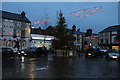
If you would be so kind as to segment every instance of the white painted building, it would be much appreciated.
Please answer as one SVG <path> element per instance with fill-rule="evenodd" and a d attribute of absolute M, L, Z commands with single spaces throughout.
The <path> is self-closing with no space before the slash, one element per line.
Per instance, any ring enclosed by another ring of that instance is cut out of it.
<path fill-rule="evenodd" d="M 4 47 L 17 48 L 16 45 L 18 41 L 19 43 L 19 49 L 23 49 L 29 47 L 29 43 L 31 38 L 30 33 L 31 32 L 30 29 L 31 31 L 30 27 L 31 23 L 27 18 L 25 15 L 25 13 L 23 12 L 20 14 L 13 13 L 4 11 L 0 11 L 0 45 L 2 45 Z"/>
<path fill-rule="evenodd" d="M 31 47 L 45 47 L 49 50 L 51 46 L 51 40 L 54 39 L 54 36 L 45 35 L 35 34 L 31 34 L 32 41 L 31 42 Z"/>

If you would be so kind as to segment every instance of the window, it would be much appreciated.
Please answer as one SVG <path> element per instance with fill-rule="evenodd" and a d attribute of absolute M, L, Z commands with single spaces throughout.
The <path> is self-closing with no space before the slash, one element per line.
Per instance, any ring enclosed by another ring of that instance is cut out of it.
<path fill-rule="evenodd" d="M 7 46 L 10 46 L 10 41 L 5 42 L 7 43 Z"/>
<path fill-rule="evenodd" d="M 9 19 L 5 19 L 5 22 L 9 21 L 7 20 Z"/>
<path fill-rule="evenodd" d="M 108 31 L 106 34 L 105 32 L 105 37 L 108 37 L 109 35 Z"/>
<path fill-rule="evenodd" d="M 111 37 L 112 43 L 113 43 L 117 42 L 115 40 L 116 35 L 115 35 Z"/>
<path fill-rule="evenodd" d="M 1 45 L 6 46 L 6 41 L 3 41 L 3 44 Z"/>
<path fill-rule="evenodd" d="M 12 28 L 12 26 L 9 27 Z"/>
<path fill-rule="evenodd" d="M 108 44 L 108 39 L 105 39 L 105 43 Z"/>
<path fill-rule="evenodd" d="M 21 24 L 21 22 L 19 21 L 17 21 L 17 24 Z"/>
<path fill-rule="evenodd" d="M 9 20 L 9 22 L 13 23 L 13 20 Z"/>
<path fill-rule="evenodd" d="M 103 37 L 103 33 L 100 33 L 99 36 L 102 37 Z"/>
<path fill-rule="evenodd" d="M 103 33 L 103 37 L 105 37 L 105 33 Z"/>
<path fill-rule="evenodd" d="M 117 34 L 117 31 L 113 31 L 112 34 Z"/>
<path fill-rule="evenodd" d="M 103 39 L 100 39 L 101 44 L 103 44 Z"/>
<path fill-rule="evenodd" d="M 7 51 L 12 51 L 12 50 L 8 48 L 8 49 L 5 50 Z"/>

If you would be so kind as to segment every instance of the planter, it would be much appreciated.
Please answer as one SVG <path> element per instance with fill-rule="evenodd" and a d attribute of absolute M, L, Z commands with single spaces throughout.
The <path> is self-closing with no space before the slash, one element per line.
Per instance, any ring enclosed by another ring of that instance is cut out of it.
<path fill-rule="evenodd" d="M 76 57 L 77 55 L 77 51 L 71 50 L 55 50 L 55 56 L 58 57 Z"/>

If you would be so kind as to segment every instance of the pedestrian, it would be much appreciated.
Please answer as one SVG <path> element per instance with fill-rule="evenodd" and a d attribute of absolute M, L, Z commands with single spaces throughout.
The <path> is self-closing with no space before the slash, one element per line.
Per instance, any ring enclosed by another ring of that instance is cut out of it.
<path fill-rule="evenodd" d="M 77 50 L 77 51 L 79 58 L 81 53 L 80 50 Z"/>

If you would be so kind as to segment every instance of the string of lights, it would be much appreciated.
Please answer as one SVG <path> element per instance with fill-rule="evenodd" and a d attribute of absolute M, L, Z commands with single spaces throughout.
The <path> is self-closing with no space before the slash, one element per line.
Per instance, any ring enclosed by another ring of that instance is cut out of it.
<path fill-rule="evenodd" d="M 92 15 L 97 12 L 101 11 L 102 6 L 99 6 L 95 7 L 87 9 L 79 10 L 71 13 L 72 16 L 78 17 L 82 18 L 80 17 L 86 17 Z"/>
<path fill-rule="evenodd" d="M 50 19 L 42 19 L 44 20 L 39 20 L 33 23 L 39 25 L 43 25 L 47 23 Z"/>

